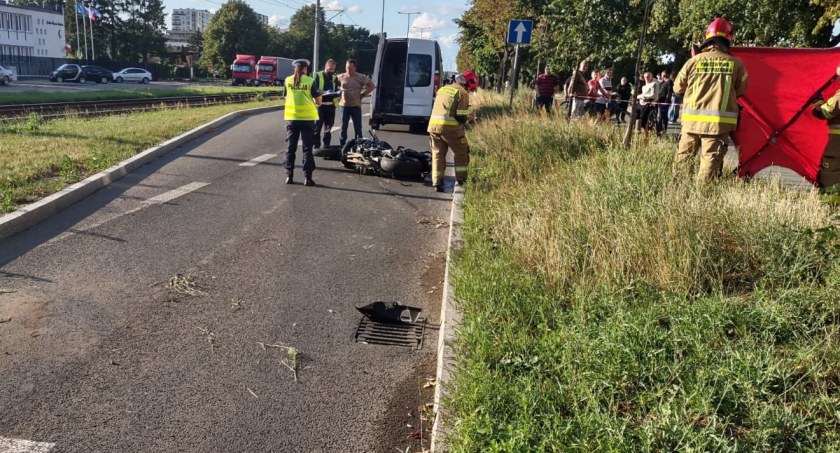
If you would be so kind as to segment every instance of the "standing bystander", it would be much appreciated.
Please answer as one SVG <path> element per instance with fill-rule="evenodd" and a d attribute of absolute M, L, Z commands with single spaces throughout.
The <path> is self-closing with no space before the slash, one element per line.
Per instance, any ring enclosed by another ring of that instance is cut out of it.
<path fill-rule="evenodd" d="M 340 134 L 340 145 L 343 147 L 347 139 L 347 131 L 351 118 L 354 126 L 355 138 L 362 138 L 362 98 L 366 97 L 375 87 L 370 78 L 356 71 L 356 60 L 351 59 L 346 62 L 346 72 L 338 76 L 338 80 L 341 85 L 341 96 L 340 105 L 342 108 L 342 122 Z"/>
<path fill-rule="evenodd" d="M 554 96 L 559 86 L 559 79 L 550 72 L 550 68 L 547 64 L 543 73 L 539 74 L 535 82 L 535 86 L 537 93 L 537 108 L 545 108 L 546 112 L 550 115 L 554 101 Z"/>

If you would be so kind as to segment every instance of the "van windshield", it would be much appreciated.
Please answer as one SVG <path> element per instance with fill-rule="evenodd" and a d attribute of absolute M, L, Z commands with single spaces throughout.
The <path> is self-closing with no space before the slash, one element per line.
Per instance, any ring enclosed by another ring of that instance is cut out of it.
<path fill-rule="evenodd" d="M 423 54 L 408 54 L 408 69 L 406 79 L 407 86 L 414 87 L 423 87 L 431 85 L 432 67 L 432 56 Z"/>

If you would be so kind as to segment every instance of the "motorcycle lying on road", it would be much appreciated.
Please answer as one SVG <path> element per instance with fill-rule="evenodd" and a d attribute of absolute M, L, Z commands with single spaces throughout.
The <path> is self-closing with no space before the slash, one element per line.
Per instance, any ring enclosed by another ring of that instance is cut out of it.
<path fill-rule="evenodd" d="M 422 152 L 400 146 L 394 148 L 387 142 L 380 140 L 373 131 L 369 130 L 370 138 L 351 139 L 342 147 L 316 148 L 312 154 L 330 160 L 340 160 L 343 166 L 348 169 L 354 170 L 361 174 L 390 177 L 400 179 L 413 179 L 422 180 L 426 174 L 431 172 L 431 154 L 428 150 Z"/>

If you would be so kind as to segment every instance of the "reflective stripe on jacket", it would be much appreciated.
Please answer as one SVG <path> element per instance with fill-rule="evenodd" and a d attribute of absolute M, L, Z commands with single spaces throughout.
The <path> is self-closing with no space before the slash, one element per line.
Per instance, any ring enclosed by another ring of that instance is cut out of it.
<path fill-rule="evenodd" d="M 325 81 L 326 76 L 324 71 L 317 72 L 318 80 L 318 89 L 321 94 L 323 94 Z M 334 91 L 338 89 L 338 80 L 337 76 L 333 73 L 332 80 L 332 88 Z M 335 107 L 338 107 L 340 102 L 337 96 L 332 102 Z"/>
<path fill-rule="evenodd" d="M 683 110 L 681 112 L 682 132 L 708 135 L 718 135 L 728 133 L 736 129 L 738 113 L 737 97 L 743 96 L 748 86 L 748 75 L 742 61 L 717 47 L 713 46 L 688 60 L 675 79 L 674 92 L 678 94 L 684 94 Z"/>
<path fill-rule="evenodd" d="M 284 115 L 284 119 L 288 121 L 299 120 L 318 120 L 318 115 L 317 106 L 311 92 L 314 81 L 314 79 L 306 75 L 301 75 L 298 86 L 294 88 L 294 75 L 285 78 L 285 89 L 286 93 Z"/>
<path fill-rule="evenodd" d="M 456 116 L 467 116 L 469 113 L 469 94 L 464 87 L 457 83 L 444 86 L 439 89 L 436 95 L 429 123 L 428 132 L 437 133 L 443 132 L 446 129 L 458 128 L 462 127 Z"/>

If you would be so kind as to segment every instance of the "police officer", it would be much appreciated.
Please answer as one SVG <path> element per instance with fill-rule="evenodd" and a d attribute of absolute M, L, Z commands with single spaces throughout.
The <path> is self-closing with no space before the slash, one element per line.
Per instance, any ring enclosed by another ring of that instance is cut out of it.
<path fill-rule="evenodd" d="M 339 96 L 335 96 L 330 103 L 325 96 L 325 102 L 321 103 L 318 109 L 319 119 L 315 122 L 314 137 L 314 148 L 321 148 L 321 131 L 323 127 L 323 146 L 326 148 L 330 146 L 331 138 L 331 129 L 334 124 L 336 109 L 339 104 Z M 321 94 L 328 92 L 334 93 L 338 91 L 339 85 L 338 79 L 335 73 L 336 63 L 333 59 L 328 59 L 325 64 L 324 71 L 317 72 L 314 77 L 315 85 Z"/>
<path fill-rule="evenodd" d="M 840 183 L 840 89 L 829 99 L 825 102 L 820 98 L 813 104 L 812 113 L 818 118 L 823 119 L 828 121 L 828 140 L 823 155 L 818 176 L 818 181 L 821 187 L 825 188 L 829 188 Z M 837 77 L 840 77 L 840 66 L 839 64 L 836 71 Z"/>
<path fill-rule="evenodd" d="M 309 61 L 304 59 L 293 60 L 294 74 L 285 79 L 285 88 L 286 94 L 284 116 L 286 123 L 286 133 L 287 151 L 284 165 L 287 172 L 286 184 L 294 184 L 293 178 L 295 161 L 295 155 L 299 138 L 303 144 L 303 156 L 304 186 L 315 186 L 312 176 L 315 166 L 312 153 L 314 124 L 318 119 L 318 107 L 321 98 L 313 79 L 307 75 L 309 65 Z"/>
<path fill-rule="evenodd" d="M 432 150 L 432 184 L 438 192 L 444 192 L 443 181 L 446 164 L 446 155 L 449 147 L 453 149 L 456 178 L 456 184 L 461 185 L 466 182 L 469 159 L 469 149 L 463 125 L 468 121 L 474 119 L 474 115 L 469 112 L 469 91 L 477 89 L 478 81 L 474 76 L 457 75 L 454 84 L 447 85 L 439 89 L 436 96 L 427 131 L 430 135 L 430 146 Z"/>
<path fill-rule="evenodd" d="M 748 74 L 741 60 L 731 55 L 729 50 L 733 34 L 732 24 L 722 17 L 718 17 L 706 28 L 706 40 L 699 48 L 697 54 L 687 61 L 679 73 L 674 83 L 674 93 L 684 95 L 682 118 L 682 133 L 676 155 L 675 165 L 678 169 L 693 172 L 695 157 L 699 149 L 701 156 L 701 162 L 697 177 L 698 182 L 720 177 L 725 151 L 726 136 L 737 128 L 738 112 L 737 98 L 745 94 L 748 84 Z"/>

